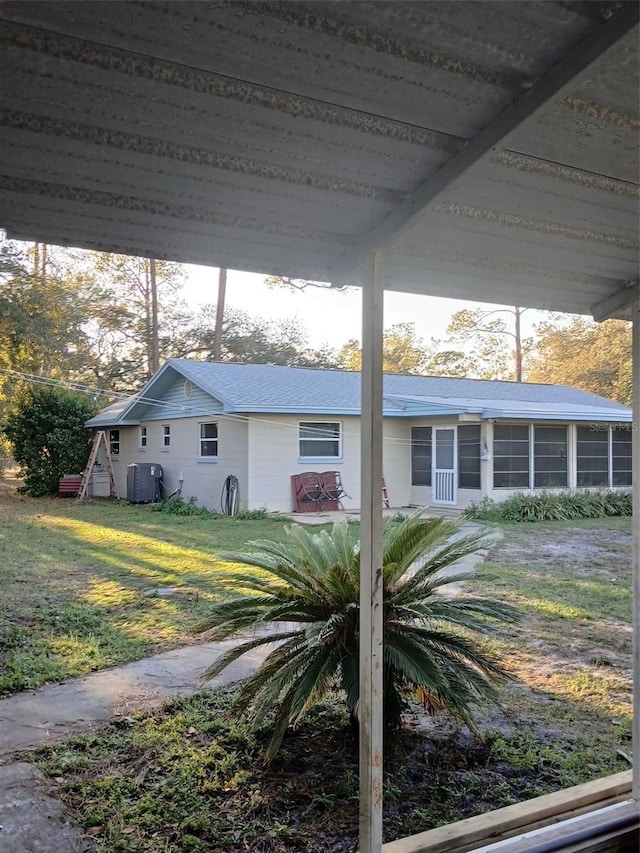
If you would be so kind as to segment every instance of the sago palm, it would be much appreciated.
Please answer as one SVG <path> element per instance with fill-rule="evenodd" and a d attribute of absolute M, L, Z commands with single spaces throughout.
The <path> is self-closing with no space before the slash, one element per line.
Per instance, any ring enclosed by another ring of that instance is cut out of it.
<path fill-rule="evenodd" d="M 225 559 L 259 569 L 239 568 L 228 577 L 233 597 L 216 604 L 213 614 L 200 627 L 215 641 L 238 636 L 238 645 L 218 658 L 204 675 L 214 677 L 240 656 L 261 645 L 276 644 L 254 675 L 244 682 L 236 705 L 239 712 L 249 709 L 256 724 L 275 708 L 275 725 L 266 758 L 275 756 L 288 725 L 297 723 L 313 703 L 334 687 L 342 687 L 350 713 L 357 716 L 360 546 L 357 526 L 343 521 L 334 524 L 331 532 L 314 533 L 297 524 L 285 529 L 287 538 L 280 542 L 262 540 L 249 543 L 257 551 L 225 554 Z M 471 634 L 485 633 L 495 621 L 513 621 L 517 616 L 512 608 L 489 599 L 441 594 L 441 586 L 470 578 L 468 573 L 457 575 L 442 571 L 487 544 L 486 538 L 475 534 L 446 542 L 457 526 L 443 519 L 421 519 L 418 512 L 402 521 L 388 521 L 384 527 L 383 554 L 384 617 L 384 711 L 386 728 L 399 727 L 405 700 L 411 690 L 431 708 L 445 708 L 473 727 L 472 704 L 480 700 L 496 700 L 496 684 L 506 675 L 497 662 L 481 651 Z M 247 639 L 248 628 L 255 632 Z"/>

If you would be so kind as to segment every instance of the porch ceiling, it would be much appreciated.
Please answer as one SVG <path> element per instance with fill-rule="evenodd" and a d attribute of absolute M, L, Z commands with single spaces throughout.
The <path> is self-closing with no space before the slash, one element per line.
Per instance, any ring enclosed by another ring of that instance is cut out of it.
<path fill-rule="evenodd" d="M 0 80 L 0 225 L 13 237 L 342 283 L 361 284 L 358 263 L 372 247 L 387 248 L 387 287 L 397 290 L 586 313 L 613 296 L 598 313 L 625 315 L 626 290 L 638 279 L 639 120 L 638 101 L 638 4 L 602 2 L 314 2 L 1 2 L 0 23 L 3 70 Z"/>

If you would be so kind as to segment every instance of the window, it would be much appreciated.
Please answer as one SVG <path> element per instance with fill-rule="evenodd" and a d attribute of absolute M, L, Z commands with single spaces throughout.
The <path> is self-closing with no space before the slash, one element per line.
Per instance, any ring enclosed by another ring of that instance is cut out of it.
<path fill-rule="evenodd" d="M 535 426 L 534 431 L 534 487 L 539 488 L 548 488 L 567 487 L 567 427 L 557 427 Z"/>
<path fill-rule="evenodd" d="M 163 430 L 162 435 L 162 448 L 167 450 L 170 446 L 171 440 L 171 430 L 170 425 L 163 425 L 162 430 Z"/>
<path fill-rule="evenodd" d="M 337 422 L 300 422 L 299 427 L 299 457 L 304 458 L 318 458 L 337 459 L 341 457 L 341 425 Z"/>
<path fill-rule="evenodd" d="M 481 425 L 469 425 L 458 425 L 458 488 L 480 489 L 481 483 L 480 463 L 481 455 Z"/>
<path fill-rule="evenodd" d="M 609 485 L 609 428 L 599 429 L 578 426 L 577 431 L 577 487 L 596 487 Z"/>
<path fill-rule="evenodd" d="M 432 469 L 432 428 L 428 426 L 426 427 L 411 427 L 411 481 L 412 485 L 423 486 L 430 486 L 432 481 L 431 475 Z"/>
<path fill-rule="evenodd" d="M 207 458 L 214 458 L 218 456 L 218 424 L 214 422 L 209 423 L 200 423 L 200 457 Z"/>
<path fill-rule="evenodd" d="M 611 431 L 612 443 L 612 486 L 630 486 L 632 483 L 632 430 L 630 426 L 625 425 L 613 426 Z"/>
<path fill-rule="evenodd" d="M 120 429 L 114 429 L 109 431 L 109 452 L 111 456 L 119 455 L 120 449 Z"/>
<path fill-rule="evenodd" d="M 146 449 L 148 437 L 147 432 L 147 427 L 140 427 L 139 432 L 139 449 Z"/>
<path fill-rule="evenodd" d="M 501 425 L 495 425 L 494 430 L 493 454 L 494 458 L 494 488 L 529 488 L 529 426 Z"/>

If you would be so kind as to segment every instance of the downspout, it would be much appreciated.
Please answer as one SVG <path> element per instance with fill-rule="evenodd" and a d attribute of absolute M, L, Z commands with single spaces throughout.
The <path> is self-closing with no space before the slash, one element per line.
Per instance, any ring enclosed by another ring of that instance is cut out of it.
<path fill-rule="evenodd" d="M 375 251 L 369 258 L 362 294 L 362 325 L 363 329 L 361 391 L 361 516 L 359 666 L 359 709 L 360 853 L 380 853 L 382 845 L 383 726 L 382 702 L 383 696 L 383 597 L 382 574 L 382 508 L 381 489 L 383 468 L 382 464 L 383 318 L 384 285 L 382 255 Z"/>

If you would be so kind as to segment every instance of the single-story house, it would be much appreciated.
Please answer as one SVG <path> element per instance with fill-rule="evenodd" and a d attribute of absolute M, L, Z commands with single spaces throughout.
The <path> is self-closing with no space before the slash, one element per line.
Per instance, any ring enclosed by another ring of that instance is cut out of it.
<path fill-rule="evenodd" d="M 346 509 L 360 507 L 360 374 L 355 372 L 172 359 L 165 364 L 140 392 L 103 410 L 86 424 L 107 432 L 119 496 L 127 497 L 127 466 L 145 461 L 160 464 L 165 495 L 182 487 L 182 495 L 212 509 L 219 509 L 224 482 L 230 474 L 238 478 L 240 508 L 292 511 L 291 476 L 310 471 L 338 471 L 348 496 L 342 500 Z M 604 398 L 568 386 L 390 374 L 384 376 L 384 479 L 392 506 L 437 506 L 461 508 L 486 496 L 499 500 L 519 490 L 631 486 L 631 409 Z"/>

